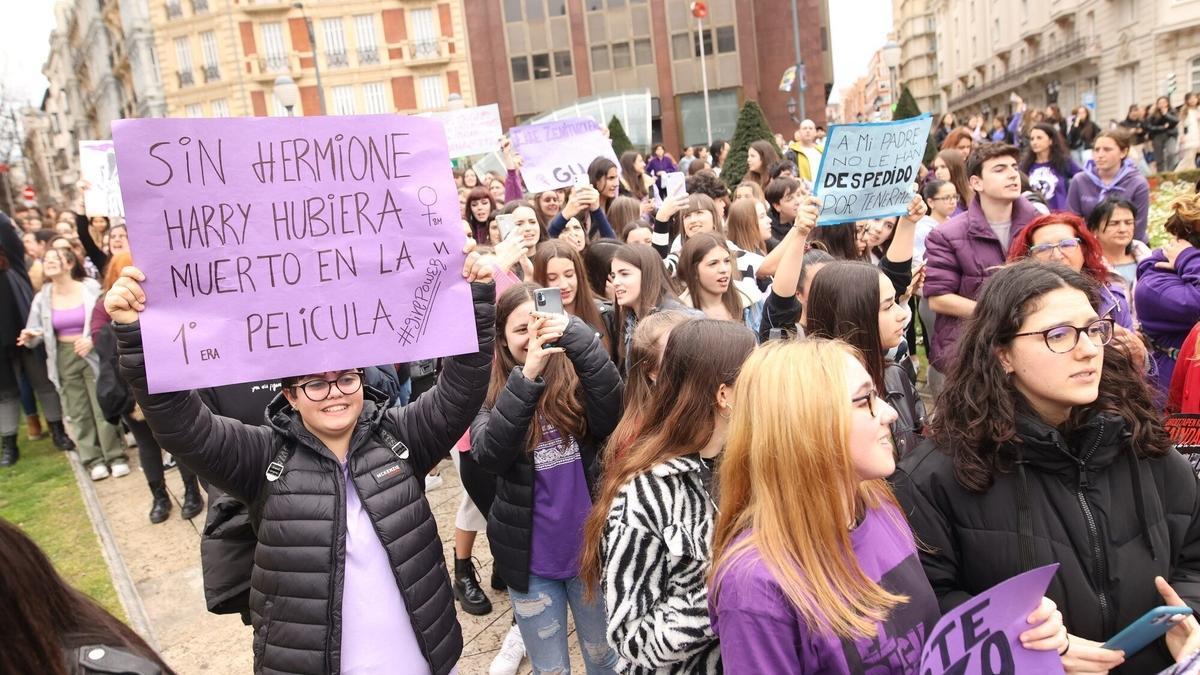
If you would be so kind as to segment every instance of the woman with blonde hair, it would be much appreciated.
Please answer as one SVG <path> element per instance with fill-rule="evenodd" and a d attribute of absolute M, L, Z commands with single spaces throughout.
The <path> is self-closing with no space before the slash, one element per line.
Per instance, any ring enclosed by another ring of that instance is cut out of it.
<path fill-rule="evenodd" d="M 585 526 L 581 576 L 590 594 L 599 586 L 606 598 L 608 639 L 622 659 L 621 670 L 628 673 L 721 673 L 719 648 L 711 629 L 706 599 L 711 535 L 716 510 L 712 490 L 712 463 L 724 447 L 731 409 L 731 391 L 741 365 L 756 345 L 753 332 L 727 322 L 701 319 L 678 326 L 671 332 L 660 377 L 645 410 L 646 429 L 631 447 L 609 461 L 594 507 Z"/>
<path fill-rule="evenodd" d="M 733 411 L 722 462 L 709 601 L 713 628 L 720 640 L 726 674 L 826 672 L 914 673 L 922 649 L 896 648 L 897 644 L 922 644 L 941 614 L 937 599 L 921 567 L 914 538 L 885 479 L 896 469 L 889 425 L 896 420 L 896 412 L 882 400 L 858 353 L 842 342 L 812 339 L 803 341 L 772 342 L 757 349 L 743 365 L 731 398 Z M 1059 612 L 1045 599 L 1021 637 L 1026 648 L 1061 650 L 1066 638 Z"/>

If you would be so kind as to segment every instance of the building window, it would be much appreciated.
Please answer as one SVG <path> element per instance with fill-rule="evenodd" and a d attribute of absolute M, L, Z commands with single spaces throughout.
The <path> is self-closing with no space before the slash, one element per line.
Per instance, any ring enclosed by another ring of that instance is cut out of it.
<path fill-rule="evenodd" d="M 367 83 L 363 85 L 363 91 L 365 106 L 365 113 L 370 114 L 384 114 L 388 112 L 385 84 L 378 82 L 373 83 Z"/>
<path fill-rule="evenodd" d="M 617 69 L 628 68 L 632 66 L 632 57 L 629 43 L 624 42 L 611 45 L 612 55 L 612 66 L 614 70 Z"/>
<path fill-rule="evenodd" d="M 548 9 L 547 13 L 548 17 L 567 16 L 566 0 L 547 0 Z"/>
<path fill-rule="evenodd" d="M 684 146 L 705 143 L 707 139 L 703 95 L 699 93 L 679 95 L 678 100 L 678 108 L 682 126 L 681 133 Z M 736 89 L 710 91 L 709 102 L 713 138 L 732 138 L 736 123 L 739 109 Z"/>
<path fill-rule="evenodd" d="M 634 58 L 636 65 L 653 65 L 654 59 L 651 39 L 636 39 L 633 44 L 634 52 Z"/>
<path fill-rule="evenodd" d="M 532 55 L 533 78 L 538 80 L 543 79 L 550 79 L 551 75 L 550 58 L 549 54 L 544 53 Z"/>
<path fill-rule="evenodd" d="M 571 53 L 568 51 L 559 51 L 554 53 L 554 62 L 555 74 L 558 76 L 568 76 L 572 74 L 572 68 Z"/>
<path fill-rule="evenodd" d="M 185 115 L 189 118 L 204 118 L 204 113 L 202 104 L 188 104 L 185 109 Z"/>
<path fill-rule="evenodd" d="M 270 72 L 286 71 L 288 67 L 287 51 L 284 46 L 282 24 L 277 22 L 261 24 L 261 29 L 264 51 L 263 70 Z"/>
<path fill-rule="evenodd" d="M 434 75 L 422 76 L 419 80 L 419 84 L 424 108 L 430 109 L 443 107 L 446 103 L 446 98 L 443 75 Z"/>
<path fill-rule="evenodd" d="M 736 45 L 735 28 L 732 26 L 723 26 L 716 29 L 716 39 L 717 51 L 720 53 L 730 53 L 736 51 Z"/>
<path fill-rule="evenodd" d="M 525 6 L 526 12 L 526 21 L 535 21 L 542 20 L 544 17 L 545 9 L 544 0 L 526 0 Z"/>
<path fill-rule="evenodd" d="M 215 81 L 220 79 L 219 70 L 219 56 L 217 42 L 213 31 L 205 31 L 200 34 L 203 62 L 203 71 L 205 82 Z"/>
<path fill-rule="evenodd" d="M 356 15 L 354 19 L 356 45 L 359 65 L 376 65 L 380 62 L 373 15 Z"/>
<path fill-rule="evenodd" d="M 671 36 L 672 52 L 672 56 L 673 60 L 686 60 L 692 58 L 692 47 L 690 34 L 686 33 L 679 33 Z"/>
<path fill-rule="evenodd" d="M 523 20 L 522 12 L 521 8 L 522 0 L 504 0 L 504 13 L 506 22 L 518 22 Z"/>
<path fill-rule="evenodd" d="M 180 18 L 182 17 L 182 7 L 179 0 L 167 0 L 166 5 L 166 12 L 168 20 Z"/>
<path fill-rule="evenodd" d="M 587 11 L 600 11 L 603 7 L 603 0 L 585 0 Z"/>
<path fill-rule="evenodd" d="M 174 44 L 178 68 L 178 74 L 179 84 L 180 88 L 194 84 L 193 65 L 190 47 L 190 39 L 186 36 L 174 38 Z"/>
<path fill-rule="evenodd" d="M 349 66 L 342 19 L 338 17 L 322 19 L 323 31 L 325 42 L 326 59 L 328 66 L 332 68 Z M 315 52 L 315 44 L 313 47 Z"/>
<path fill-rule="evenodd" d="M 355 115 L 354 87 L 351 85 L 332 86 L 333 112 L 336 115 Z"/>
<path fill-rule="evenodd" d="M 608 5 L 609 9 L 616 9 L 625 7 L 626 3 L 625 0 L 608 0 Z"/>
<path fill-rule="evenodd" d="M 591 59 L 593 71 L 605 71 L 610 70 L 609 49 L 606 44 L 601 46 L 595 46 L 591 48 Z"/>
<path fill-rule="evenodd" d="M 211 102 L 211 106 L 213 117 L 222 118 L 230 117 L 230 110 L 226 99 L 218 99 Z"/>
<path fill-rule="evenodd" d="M 524 56 L 510 58 L 511 62 L 512 78 L 514 82 L 521 82 L 528 81 L 530 77 L 528 58 Z"/>
<path fill-rule="evenodd" d="M 438 40 L 438 34 L 435 30 L 433 10 L 429 8 L 413 9 L 411 13 L 412 35 L 412 55 L 418 57 L 435 57 L 439 55 Z"/>
<path fill-rule="evenodd" d="M 700 32 L 693 33 L 694 49 L 694 56 L 698 59 L 701 55 L 701 36 L 703 36 L 703 53 L 706 55 L 713 55 L 713 32 L 711 28 Z"/>

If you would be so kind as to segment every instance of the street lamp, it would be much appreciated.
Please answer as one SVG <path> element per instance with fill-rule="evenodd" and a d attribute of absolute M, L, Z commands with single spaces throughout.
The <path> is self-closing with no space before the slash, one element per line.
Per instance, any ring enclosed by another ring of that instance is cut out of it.
<path fill-rule="evenodd" d="M 313 61 L 321 115 L 327 115 L 324 93 L 319 65 L 319 57 L 315 40 L 315 34 L 312 21 L 305 13 L 303 2 L 293 2 L 292 7 L 300 10 L 305 24 L 310 42 L 313 52 Z"/>
<path fill-rule="evenodd" d="M 895 104 L 897 100 L 897 71 L 901 57 L 901 47 L 895 40 L 890 40 L 881 48 L 882 56 L 889 73 L 889 87 L 891 103 Z"/>
<path fill-rule="evenodd" d="M 280 104 L 286 109 L 288 116 L 293 116 L 293 107 L 297 104 L 299 97 L 299 92 L 298 87 L 291 76 L 286 74 L 276 77 L 274 84 L 274 95 Z"/>

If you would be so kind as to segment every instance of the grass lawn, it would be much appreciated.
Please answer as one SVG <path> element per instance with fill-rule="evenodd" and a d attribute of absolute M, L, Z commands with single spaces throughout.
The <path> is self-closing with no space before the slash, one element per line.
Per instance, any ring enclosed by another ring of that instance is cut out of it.
<path fill-rule="evenodd" d="M 19 435 L 20 461 L 13 467 L 0 469 L 0 516 L 22 528 L 43 550 L 68 582 L 95 600 L 122 621 L 126 619 L 110 579 L 97 537 L 92 527 L 66 455 L 55 448 L 47 436 L 44 440 L 29 442 L 23 426 Z"/>

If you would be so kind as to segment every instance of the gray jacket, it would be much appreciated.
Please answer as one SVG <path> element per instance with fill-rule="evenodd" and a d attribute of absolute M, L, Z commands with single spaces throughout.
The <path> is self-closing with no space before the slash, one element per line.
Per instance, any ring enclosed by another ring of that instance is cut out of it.
<path fill-rule="evenodd" d="M 33 338 L 27 346 L 32 349 L 37 347 L 44 340 L 50 346 L 45 350 L 47 357 L 47 371 L 49 378 L 60 392 L 62 388 L 57 371 L 57 339 L 53 328 L 52 314 L 51 283 L 46 283 L 34 297 L 30 308 L 26 329 L 30 330 L 41 331 L 42 335 Z M 100 284 L 91 278 L 82 279 L 83 291 L 84 326 L 82 335 L 91 336 L 91 321 L 93 309 L 102 296 Z M 84 359 L 90 366 L 94 375 L 99 376 L 99 357 L 93 349 Z"/>

